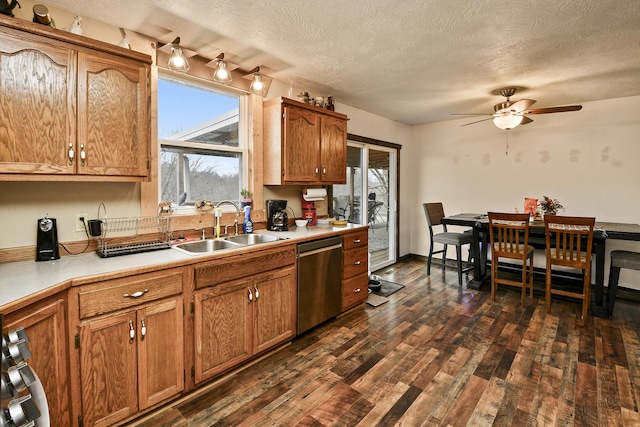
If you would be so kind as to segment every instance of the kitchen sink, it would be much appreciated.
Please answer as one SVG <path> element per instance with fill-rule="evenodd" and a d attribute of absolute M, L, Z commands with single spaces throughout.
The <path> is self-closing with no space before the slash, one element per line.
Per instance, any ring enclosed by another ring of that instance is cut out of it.
<path fill-rule="evenodd" d="M 227 237 L 226 240 L 232 242 L 237 243 L 243 245 L 252 245 L 261 243 L 265 243 L 274 242 L 283 239 L 276 236 L 265 234 L 242 234 L 240 235 Z"/>
<path fill-rule="evenodd" d="M 187 242 L 178 244 L 173 247 L 175 248 L 190 253 L 205 253 L 212 252 L 220 250 L 236 248 L 243 246 L 241 244 L 226 240 L 212 239 L 206 239 L 204 240 L 200 240 Z"/>
<path fill-rule="evenodd" d="M 191 254 L 197 254 L 214 252 L 220 250 L 238 248 L 240 247 L 273 242 L 285 239 L 280 237 L 266 234 L 243 234 L 235 236 L 231 236 L 219 239 L 215 239 L 211 238 L 203 240 L 191 241 L 174 245 L 173 247 L 184 252 Z"/>

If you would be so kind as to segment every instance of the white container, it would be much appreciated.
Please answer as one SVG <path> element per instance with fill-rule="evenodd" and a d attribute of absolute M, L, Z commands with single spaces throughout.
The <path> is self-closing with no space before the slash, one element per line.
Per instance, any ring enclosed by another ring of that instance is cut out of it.
<path fill-rule="evenodd" d="M 296 226 L 301 227 L 306 227 L 307 224 L 307 220 L 303 219 L 296 219 L 295 222 Z"/>

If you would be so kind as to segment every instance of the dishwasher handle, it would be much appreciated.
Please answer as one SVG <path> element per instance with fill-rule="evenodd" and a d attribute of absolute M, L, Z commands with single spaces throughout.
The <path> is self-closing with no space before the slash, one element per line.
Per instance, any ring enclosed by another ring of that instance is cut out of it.
<path fill-rule="evenodd" d="M 299 253 L 298 257 L 300 258 L 320 253 L 337 249 L 341 249 L 343 244 L 339 243 L 334 245 L 328 246 L 313 250 Z"/>

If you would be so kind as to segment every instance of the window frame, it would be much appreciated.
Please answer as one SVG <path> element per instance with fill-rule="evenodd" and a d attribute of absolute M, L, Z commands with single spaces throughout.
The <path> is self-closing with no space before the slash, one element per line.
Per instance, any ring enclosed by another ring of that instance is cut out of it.
<path fill-rule="evenodd" d="M 162 202 L 161 184 L 162 180 L 160 159 L 163 146 L 199 150 L 212 153 L 223 152 L 241 154 L 240 188 L 249 188 L 250 176 L 249 177 L 250 139 L 251 117 L 249 110 L 249 95 L 244 91 L 210 81 L 200 77 L 176 73 L 170 70 L 159 67 L 157 81 L 164 80 L 183 82 L 193 86 L 207 88 L 213 91 L 238 97 L 238 147 L 222 145 L 215 145 L 203 143 L 162 139 L 157 135 L 158 164 L 158 203 Z M 156 113 L 156 133 L 160 125 L 158 116 Z M 223 205 L 223 210 L 234 210 L 229 206 Z M 160 94 L 156 94 L 159 102 Z M 238 192 L 238 200 L 240 195 Z"/>

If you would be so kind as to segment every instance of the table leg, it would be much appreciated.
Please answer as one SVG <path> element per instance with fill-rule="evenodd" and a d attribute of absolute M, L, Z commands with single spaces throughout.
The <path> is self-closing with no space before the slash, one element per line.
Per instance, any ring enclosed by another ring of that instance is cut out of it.
<path fill-rule="evenodd" d="M 591 307 L 592 314 L 597 317 L 601 317 L 608 318 L 608 312 L 607 307 L 604 306 L 604 280 L 605 258 L 605 247 L 606 241 L 605 239 L 599 240 L 594 239 L 595 259 L 596 268 L 595 269 L 595 283 L 593 287 L 593 295 L 595 300 Z"/>
<path fill-rule="evenodd" d="M 487 254 L 486 249 L 486 244 L 483 244 L 481 251 L 480 238 L 480 228 L 476 226 L 477 227 L 473 227 L 473 233 L 472 248 L 474 256 L 473 264 L 473 279 L 469 282 L 468 287 L 473 290 L 479 290 L 482 284 L 482 280 L 485 272 L 486 272 L 486 258 Z"/>

